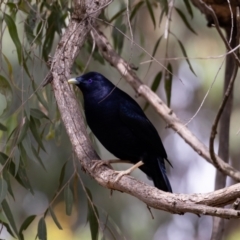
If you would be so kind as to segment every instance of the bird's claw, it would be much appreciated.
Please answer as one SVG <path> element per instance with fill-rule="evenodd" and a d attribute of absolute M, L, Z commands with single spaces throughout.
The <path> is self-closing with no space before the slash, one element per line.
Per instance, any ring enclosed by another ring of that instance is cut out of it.
<path fill-rule="evenodd" d="M 102 160 L 93 160 L 94 163 L 92 167 L 91 166 L 91 171 L 92 171 L 97 167 L 101 167 L 102 165 L 106 165 L 107 166 L 111 169 L 113 169 L 111 165 L 108 161 Z"/>
<path fill-rule="evenodd" d="M 117 176 L 114 181 L 114 183 L 118 182 L 124 175 L 128 175 L 132 172 L 128 170 L 130 169 L 123 171 L 116 171 L 114 172 L 118 175 Z"/>

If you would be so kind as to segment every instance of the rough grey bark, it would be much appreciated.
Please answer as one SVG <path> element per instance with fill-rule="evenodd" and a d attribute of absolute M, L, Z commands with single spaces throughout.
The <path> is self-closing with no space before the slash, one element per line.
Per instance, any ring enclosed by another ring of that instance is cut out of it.
<path fill-rule="evenodd" d="M 229 161 L 229 148 L 230 126 L 230 122 L 232 109 L 233 99 L 233 91 L 231 91 L 221 117 L 220 123 L 219 140 L 219 149 L 218 154 L 227 164 Z M 230 81 L 232 77 L 236 77 L 236 73 L 238 69 L 237 64 L 233 55 L 227 55 L 224 82 L 224 87 L 223 91 L 224 95 L 228 88 Z M 224 220 L 220 218 L 214 217 L 213 220 L 213 226 L 211 240 L 215 240 L 222 239 L 224 230 Z M 226 180 L 227 176 L 221 172 L 217 170 L 215 182 L 215 190 L 219 189 L 224 188 L 226 184 Z M 230 44 L 233 49 L 238 45 L 238 39 L 236 28 L 235 26 L 234 29 L 231 43 Z M 227 40 L 231 38 L 231 29 L 226 31 Z"/>
<path fill-rule="evenodd" d="M 70 75 L 70 69 L 78 53 L 80 48 L 83 44 L 90 29 L 90 26 L 94 24 L 93 18 L 89 20 L 89 14 L 94 12 L 95 17 L 100 13 L 96 11 L 102 8 L 109 2 L 105 0 L 99 1 L 89 1 L 84 4 L 75 1 L 75 11 L 71 20 L 56 50 L 51 67 L 51 71 L 53 76 L 52 86 L 63 123 L 73 147 L 73 149 L 83 168 L 87 172 L 100 184 L 105 187 L 127 193 L 138 198 L 150 207 L 167 211 L 171 213 L 182 214 L 186 212 L 223 217 L 224 218 L 240 218 L 240 211 L 229 209 L 224 209 L 220 207 L 235 201 L 240 195 L 240 183 L 230 187 L 206 194 L 194 194 L 190 195 L 182 194 L 174 194 L 166 193 L 148 185 L 140 182 L 129 176 L 124 176 L 117 182 L 115 182 L 116 175 L 114 171 L 103 166 L 97 167 L 93 170 L 91 168 L 94 164 L 92 160 L 99 159 L 92 147 L 87 134 L 82 115 L 80 111 L 78 102 L 73 92 L 67 82 Z M 139 82 L 135 75 L 126 68 L 126 75 L 130 76 L 133 85 L 137 86 L 138 92 L 144 96 L 148 96 L 149 100 L 152 104 L 157 102 L 157 105 L 164 106 L 161 111 L 164 116 L 170 116 L 170 123 L 174 125 L 172 116 L 175 116 L 172 111 L 166 107 L 161 100 L 150 91 L 148 87 Z M 117 61 L 123 67 L 124 60 L 115 54 L 114 56 L 118 57 Z M 183 136 L 191 137 L 191 133 L 189 132 Z M 92 21 L 90 25 L 88 21 Z M 183 132 L 180 128 L 179 131 Z"/>

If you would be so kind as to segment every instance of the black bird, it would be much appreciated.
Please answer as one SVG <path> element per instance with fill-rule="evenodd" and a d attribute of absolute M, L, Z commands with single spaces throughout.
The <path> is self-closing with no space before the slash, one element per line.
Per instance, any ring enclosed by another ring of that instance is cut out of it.
<path fill-rule="evenodd" d="M 127 94 L 118 88 L 102 75 L 96 72 L 90 72 L 78 77 L 68 80 L 69 83 L 77 85 L 83 93 L 85 114 L 87 122 L 92 131 L 106 149 L 120 159 L 129 161 L 135 165 L 128 171 L 123 171 L 123 175 L 130 172 L 134 169 L 138 167 L 151 179 L 153 180 L 155 186 L 163 191 L 172 192 L 171 186 L 167 177 L 164 160 L 168 161 L 167 159 L 167 155 L 161 140 L 155 128 L 146 116 L 138 104 Z"/>

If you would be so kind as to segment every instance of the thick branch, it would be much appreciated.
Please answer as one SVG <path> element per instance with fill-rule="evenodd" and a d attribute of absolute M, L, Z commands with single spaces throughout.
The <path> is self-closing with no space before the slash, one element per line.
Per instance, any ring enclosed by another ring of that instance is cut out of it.
<path fill-rule="evenodd" d="M 102 32 L 95 28 L 91 31 L 94 35 L 96 43 L 99 49 L 106 60 L 118 70 L 131 85 L 135 89 L 137 93 L 144 97 L 154 108 L 159 115 L 168 123 L 168 127 L 170 127 L 176 131 L 198 154 L 204 158 L 210 163 L 213 163 L 207 147 L 194 136 L 190 130 L 180 121 L 172 110 L 167 107 L 164 103 L 148 86 L 144 85 L 128 65 L 128 63 L 119 56 L 114 50 Z M 228 164 L 224 162 L 221 158 L 216 155 L 216 159 L 224 173 L 230 176 L 236 180 L 240 182 L 240 172 L 233 168 Z"/>
<path fill-rule="evenodd" d="M 210 193 L 204 194 L 196 194 L 190 195 L 166 193 L 140 182 L 129 176 L 124 176 L 117 182 L 115 182 L 116 175 L 113 170 L 103 167 L 96 167 L 94 171 L 90 169 L 93 164 L 93 159 L 98 159 L 98 157 L 92 148 L 88 138 L 82 115 L 81 114 L 78 103 L 73 93 L 66 80 L 70 74 L 70 69 L 84 41 L 89 30 L 88 17 L 82 17 L 80 21 L 76 19 L 71 20 L 57 48 L 51 68 L 52 69 L 53 79 L 52 85 L 53 89 L 61 116 L 74 150 L 82 166 L 91 176 L 95 178 L 98 183 L 105 187 L 127 193 L 140 199 L 150 207 L 174 213 L 181 214 L 187 212 L 216 216 L 224 218 L 240 218 L 240 212 L 232 209 L 223 209 L 215 206 L 221 206 L 235 201 L 240 195 L 240 183 L 233 186 Z M 89 4 L 84 5 L 86 11 L 96 11 L 96 9 L 106 5 L 107 1 L 96 1 L 100 5 L 96 6 L 89 0 Z M 138 87 L 140 94 L 145 87 L 140 85 Z M 172 116 L 176 117 L 169 111 L 170 120 L 172 120 Z M 166 106 L 155 98 L 158 102 L 158 105 Z M 75 8 L 81 12 L 81 5 Z M 124 65 L 121 62 L 119 66 L 121 69 Z M 152 94 L 148 91 L 143 91 L 146 94 Z"/>

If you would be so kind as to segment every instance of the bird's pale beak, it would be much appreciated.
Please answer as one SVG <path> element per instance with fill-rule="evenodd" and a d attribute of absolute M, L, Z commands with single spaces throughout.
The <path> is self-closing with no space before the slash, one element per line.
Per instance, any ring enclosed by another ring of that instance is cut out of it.
<path fill-rule="evenodd" d="M 72 78 L 68 80 L 68 83 L 71 84 L 78 84 L 78 80 L 77 82 L 76 78 Z"/>

